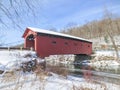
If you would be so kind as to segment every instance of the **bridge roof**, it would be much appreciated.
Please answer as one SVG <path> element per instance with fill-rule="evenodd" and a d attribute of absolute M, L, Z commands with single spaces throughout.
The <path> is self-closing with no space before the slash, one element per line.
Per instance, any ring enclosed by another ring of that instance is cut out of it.
<path fill-rule="evenodd" d="M 40 33 L 53 35 L 60 36 L 64 37 L 69 38 L 80 40 L 90 42 L 92 41 L 85 39 L 78 37 L 66 34 L 64 34 L 52 31 L 48 30 L 40 29 L 39 28 L 27 27 L 27 29 L 29 29 L 35 32 Z"/>

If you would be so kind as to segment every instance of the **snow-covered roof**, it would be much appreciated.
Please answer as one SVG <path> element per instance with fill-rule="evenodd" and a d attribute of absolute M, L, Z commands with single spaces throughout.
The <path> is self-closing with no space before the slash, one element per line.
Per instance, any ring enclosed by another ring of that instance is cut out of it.
<path fill-rule="evenodd" d="M 48 30 L 41 29 L 37 28 L 27 27 L 29 29 L 35 32 L 47 34 L 60 36 L 64 37 L 71 38 L 79 40 L 87 41 L 88 42 L 92 42 L 89 40 L 78 37 L 70 35 L 60 33 Z"/>

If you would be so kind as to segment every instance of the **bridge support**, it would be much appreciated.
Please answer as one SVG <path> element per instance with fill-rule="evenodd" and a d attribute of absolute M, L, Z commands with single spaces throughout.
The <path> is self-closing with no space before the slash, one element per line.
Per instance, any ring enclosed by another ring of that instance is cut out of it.
<path fill-rule="evenodd" d="M 87 60 L 91 60 L 91 56 L 90 55 L 82 54 L 77 54 L 76 56 L 75 54 L 74 61 L 74 68 L 78 69 L 83 68 L 82 64 L 81 63 L 82 61 Z"/>
<path fill-rule="evenodd" d="M 76 56 L 75 54 L 74 63 L 78 64 L 77 63 L 79 64 L 80 63 L 85 60 L 90 60 L 91 58 L 91 56 L 90 55 L 82 54 L 77 54 Z"/>

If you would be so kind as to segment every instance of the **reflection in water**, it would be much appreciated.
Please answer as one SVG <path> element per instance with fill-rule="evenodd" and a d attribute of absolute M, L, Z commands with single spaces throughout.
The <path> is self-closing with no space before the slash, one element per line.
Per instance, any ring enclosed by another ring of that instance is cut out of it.
<path fill-rule="evenodd" d="M 117 65 L 108 66 L 96 67 L 92 67 L 88 65 L 80 65 L 76 64 L 75 66 L 74 64 L 74 69 L 83 69 L 96 71 L 109 73 L 116 74 L 120 74 L 120 64 L 119 66 Z"/>
<path fill-rule="evenodd" d="M 83 73 L 80 70 L 92 70 L 92 71 L 98 71 L 98 72 L 106 72 L 106 73 L 112 73 L 112 74 L 120 74 L 120 65 L 119 66 L 118 65 L 112 65 L 112 66 L 92 67 L 88 65 L 80 65 L 80 64 L 61 64 L 61 63 L 56 65 L 56 66 L 60 66 L 60 68 L 68 69 L 70 73 L 72 72 L 73 74 L 76 74 L 79 75 Z M 54 66 L 55 66 L 55 65 Z"/>
<path fill-rule="evenodd" d="M 53 72 L 56 73 L 55 71 L 57 71 L 57 74 L 63 75 L 67 77 L 67 75 L 71 75 L 73 76 L 82 78 L 82 77 L 86 79 L 86 80 L 90 80 L 94 79 L 95 80 L 108 82 L 118 84 L 120 83 L 120 80 L 118 76 L 119 76 L 120 72 L 120 66 L 111 66 L 114 68 L 106 67 L 105 67 L 101 69 L 98 68 L 97 70 L 95 67 L 95 69 L 91 67 L 86 65 L 82 66 L 83 65 L 78 65 L 74 64 L 76 65 L 70 64 L 54 64 L 52 68 L 53 68 L 54 66 Z M 117 75 L 115 76 L 111 76 L 111 75 L 115 74 Z M 51 67 L 48 66 L 47 68 L 50 69 Z M 84 69 L 90 69 L 88 70 L 84 71 L 86 70 Z M 94 71 L 98 71 L 96 72 L 95 72 Z M 96 73 L 98 72 L 99 72 L 100 73 Z M 107 72 L 106 74 L 104 73 Z M 92 71 L 90 71 L 91 69 Z M 106 75 L 107 73 L 107 77 Z"/>

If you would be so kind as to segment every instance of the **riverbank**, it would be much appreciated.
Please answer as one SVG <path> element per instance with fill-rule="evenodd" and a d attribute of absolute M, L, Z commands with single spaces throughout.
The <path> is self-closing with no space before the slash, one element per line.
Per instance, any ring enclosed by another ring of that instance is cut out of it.
<path fill-rule="evenodd" d="M 24 72 L 20 69 L 16 69 L 14 68 L 19 68 L 21 62 L 26 61 L 32 60 L 36 58 L 37 59 L 39 58 L 37 57 L 36 57 L 34 52 L 24 51 L 0 51 L 0 55 L 1 61 L 0 59 L 1 65 L 3 65 L 5 66 L 0 69 L 3 69 L 8 72 L 6 72 L 0 76 L 0 89 L 5 90 L 27 90 L 25 89 L 34 90 L 53 90 L 53 87 L 56 90 L 87 90 L 85 89 L 90 90 L 119 90 L 120 86 L 118 84 L 114 83 L 105 82 L 99 79 L 97 80 L 88 78 L 84 77 L 77 77 L 69 75 L 66 72 L 65 76 L 53 73 L 51 70 L 47 71 L 41 70 L 43 71 L 38 72 L 37 70 L 28 72 Z M 54 69 L 55 72 L 55 69 L 59 72 L 59 70 L 57 70 L 62 67 L 59 67 Z M 67 57 L 67 61 L 69 61 L 70 57 L 69 60 Z M 28 55 L 33 54 L 30 56 Z M 61 58 L 60 58 L 61 60 L 63 59 Z M 41 71 L 40 67 L 38 70 L 40 69 Z M 63 72 L 63 70 L 60 71 Z M 25 57 L 28 56 L 30 57 Z M 44 59 L 39 59 L 42 60 Z"/>

